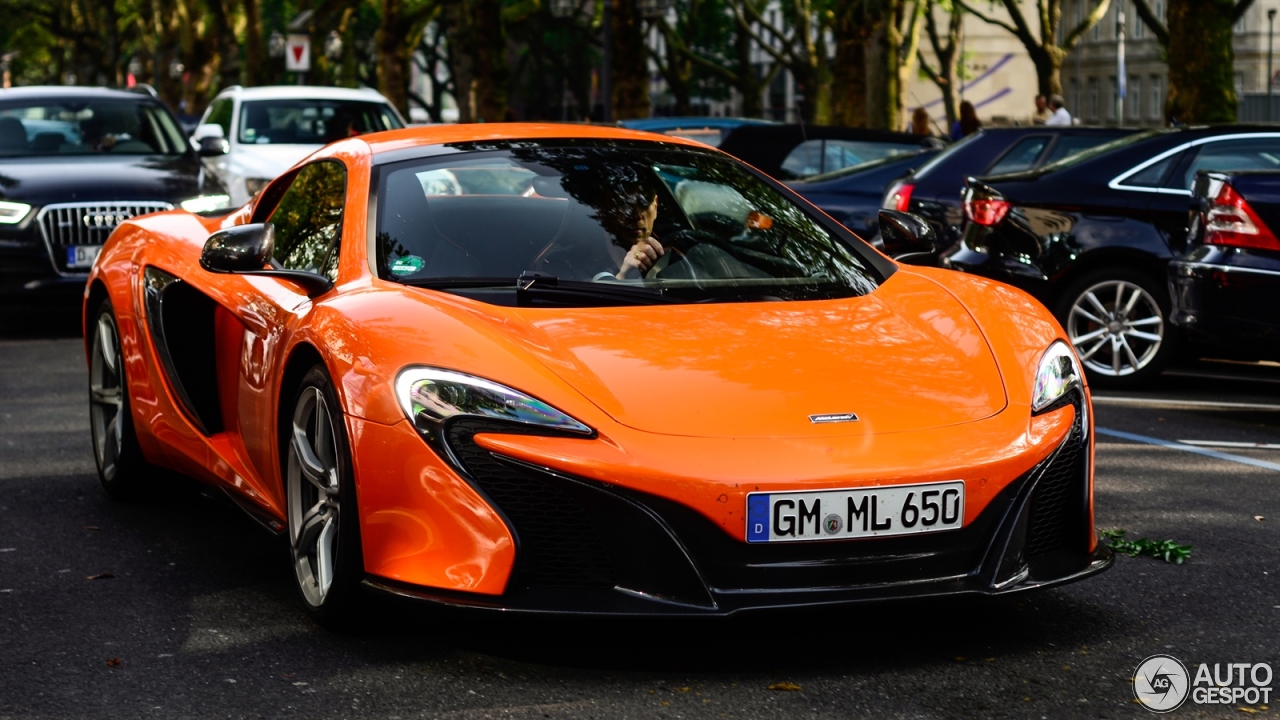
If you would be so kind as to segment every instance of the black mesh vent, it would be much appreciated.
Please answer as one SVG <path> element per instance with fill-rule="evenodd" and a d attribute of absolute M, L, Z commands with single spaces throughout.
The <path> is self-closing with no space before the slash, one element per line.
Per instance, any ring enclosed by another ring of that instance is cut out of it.
<path fill-rule="evenodd" d="M 460 419 L 448 425 L 449 445 L 472 478 L 505 515 L 512 525 L 518 539 L 518 555 L 514 583 L 525 586 L 613 587 L 614 581 L 613 568 L 596 531 L 584 509 L 565 492 L 539 479 L 536 475 L 495 460 L 491 453 L 473 443 L 473 435 L 480 433 L 518 434 L 520 430 L 509 425 L 470 419 Z"/>
<path fill-rule="evenodd" d="M 1088 536 L 1082 529 L 1085 520 L 1082 516 L 1086 478 L 1087 445 L 1084 440 L 1081 422 L 1077 419 L 1069 437 L 1057 456 L 1045 470 L 1035 490 L 1031 503 L 1032 510 L 1026 546 L 1026 555 L 1029 559 L 1046 556 L 1061 551 L 1080 552 Z"/>

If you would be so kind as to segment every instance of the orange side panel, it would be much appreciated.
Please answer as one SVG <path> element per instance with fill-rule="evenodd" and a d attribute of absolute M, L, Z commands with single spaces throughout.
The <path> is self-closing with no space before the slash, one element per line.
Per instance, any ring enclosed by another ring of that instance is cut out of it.
<path fill-rule="evenodd" d="M 515 561 L 515 541 L 501 518 L 468 483 L 451 470 L 433 453 L 406 420 L 389 426 L 347 416 L 357 484 L 365 572 L 377 576 L 428 587 L 495 595 L 503 593 Z"/>

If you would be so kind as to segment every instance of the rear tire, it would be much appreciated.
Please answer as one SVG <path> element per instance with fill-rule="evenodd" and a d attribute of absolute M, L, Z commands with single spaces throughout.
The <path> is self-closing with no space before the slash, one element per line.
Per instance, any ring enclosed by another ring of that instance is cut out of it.
<path fill-rule="evenodd" d="M 1059 300 L 1056 314 L 1083 364 L 1092 387 L 1123 389 L 1143 386 L 1156 378 L 1176 354 L 1180 335 L 1169 321 L 1171 303 L 1166 286 L 1143 273 L 1126 269 L 1099 269 L 1084 275 L 1069 285 Z"/>
<path fill-rule="evenodd" d="M 345 629 L 353 622 L 359 598 L 363 569 L 357 507 L 351 458 L 343 414 L 330 377 L 322 365 L 316 365 L 305 374 L 283 419 L 281 455 L 284 462 L 289 537 L 295 585 L 309 614 L 318 624 L 331 629 Z"/>
<path fill-rule="evenodd" d="M 118 326 L 109 298 L 99 303 L 89 327 L 92 337 L 90 348 L 89 389 L 91 432 L 95 458 L 101 484 L 108 495 L 115 500 L 135 499 L 142 494 L 154 469 L 144 460 L 133 425 L 122 351 L 120 346 Z"/>

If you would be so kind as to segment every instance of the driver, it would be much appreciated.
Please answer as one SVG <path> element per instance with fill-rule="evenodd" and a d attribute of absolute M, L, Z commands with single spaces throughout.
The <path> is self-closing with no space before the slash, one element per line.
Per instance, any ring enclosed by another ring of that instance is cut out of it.
<path fill-rule="evenodd" d="M 628 183 L 615 194 L 615 200 L 609 211 L 600 213 L 600 222 L 612 236 L 615 246 L 627 249 L 625 255 L 620 261 L 617 273 L 601 272 L 594 279 L 611 279 L 624 280 L 642 277 L 666 252 L 663 245 L 652 235 L 658 211 L 658 197 L 656 191 L 645 187 L 637 178 L 637 182 Z"/>

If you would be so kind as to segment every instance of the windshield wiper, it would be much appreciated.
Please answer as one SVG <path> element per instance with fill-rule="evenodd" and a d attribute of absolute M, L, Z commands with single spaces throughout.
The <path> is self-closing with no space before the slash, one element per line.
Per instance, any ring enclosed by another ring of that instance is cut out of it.
<path fill-rule="evenodd" d="M 397 281 L 410 286 L 443 291 L 467 289 L 509 288 L 515 291 L 518 305 L 531 305 L 534 299 L 549 300 L 560 297 L 571 303 L 578 304 L 585 298 L 592 298 L 614 304 L 669 304 L 682 302 L 665 296 L 661 291 L 622 283 L 574 281 L 561 279 L 557 276 L 525 270 L 517 279 L 498 277 L 454 277 L 407 279 Z"/>

